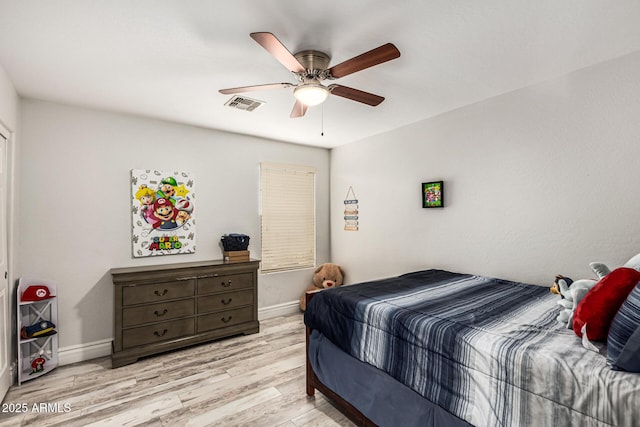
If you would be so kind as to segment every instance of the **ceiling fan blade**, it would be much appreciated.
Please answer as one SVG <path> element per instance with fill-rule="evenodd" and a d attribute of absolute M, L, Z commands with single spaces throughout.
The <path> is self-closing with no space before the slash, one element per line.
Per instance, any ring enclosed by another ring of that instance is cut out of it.
<path fill-rule="evenodd" d="M 249 35 L 291 72 L 303 72 L 306 70 L 291 53 L 272 33 L 266 32 L 254 32 Z"/>
<path fill-rule="evenodd" d="M 276 83 L 272 84 L 268 84 L 249 86 L 240 87 L 224 89 L 219 90 L 220 93 L 225 94 L 234 94 L 253 91 L 272 89 L 279 88 L 286 88 L 295 86 L 294 84 L 286 83 Z"/>
<path fill-rule="evenodd" d="M 332 67 L 329 70 L 330 75 L 334 78 L 340 78 L 356 72 L 397 58 L 401 55 L 396 46 L 391 43 L 386 44 L 357 56 Z"/>
<path fill-rule="evenodd" d="M 333 84 L 328 87 L 332 94 L 346 98 L 355 101 L 363 103 L 368 105 L 375 106 L 379 105 L 385 98 L 377 95 L 356 89 L 336 84 Z"/>
<path fill-rule="evenodd" d="M 307 106 L 300 102 L 300 101 L 296 100 L 296 102 L 294 106 L 290 115 L 290 118 L 296 118 L 304 116 L 307 110 Z"/>

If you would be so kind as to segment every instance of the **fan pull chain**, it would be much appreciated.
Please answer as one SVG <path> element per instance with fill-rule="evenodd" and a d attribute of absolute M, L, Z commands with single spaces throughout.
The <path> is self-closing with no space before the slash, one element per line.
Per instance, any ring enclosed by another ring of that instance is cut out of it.
<path fill-rule="evenodd" d="M 321 105 L 321 136 L 324 136 L 324 105 Z"/>

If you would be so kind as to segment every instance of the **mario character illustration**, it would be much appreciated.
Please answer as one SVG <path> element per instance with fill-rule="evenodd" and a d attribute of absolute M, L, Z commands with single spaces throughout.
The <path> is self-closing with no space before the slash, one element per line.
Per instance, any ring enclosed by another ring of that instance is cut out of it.
<path fill-rule="evenodd" d="M 157 229 L 161 229 L 165 230 L 177 228 L 178 226 L 176 219 L 178 214 L 178 210 L 174 208 L 173 204 L 167 199 L 163 198 L 158 198 L 154 203 L 154 215 L 157 220 L 157 222 L 152 226 Z"/>

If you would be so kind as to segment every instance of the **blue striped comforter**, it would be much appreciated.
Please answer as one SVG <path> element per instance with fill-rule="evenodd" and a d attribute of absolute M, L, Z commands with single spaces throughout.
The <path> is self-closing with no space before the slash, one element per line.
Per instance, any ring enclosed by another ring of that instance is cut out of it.
<path fill-rule="evenodd" d="M 555 320 L 558 313 L 557 296 L 549 293 L 548 288 L 509 281 L 437 270 L 426 270 L 378 281 L 326 290 L 315 295 L 305 313 L 305 324 L 322 333 L 345 352 L 386 372 L 421 395 L 457 416 L 477 426 L 640 426 L 640 375 L 610 370 L 606 364 L 604 348 L 600 354 L 585 350 L 576 335 Z"/>

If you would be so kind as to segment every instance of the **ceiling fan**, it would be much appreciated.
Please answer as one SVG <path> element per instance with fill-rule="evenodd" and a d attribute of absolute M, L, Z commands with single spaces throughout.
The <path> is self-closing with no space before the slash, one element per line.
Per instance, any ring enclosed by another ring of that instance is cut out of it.
<path fill-rule="evenodd" d="M 322 85 L 321 80 L 334 80 L 365 69 L 400 57 L 400 51 L 390 42 L 329 68 L 330 56 L 323 52 L 314 50 L 304 50 L 293 54 L 270 32 L 254 32 L 249 35 L 283 65 L 296 76 L 299 84 L 285 83 L 276 83 L 232 88 L 218 90 L 223 94 L 234 94 L 259 90 L 294 87 L 294 96 L 296 100 L 290 118 L 304 117 L 308 106 L 318 105 L 325 101 L 329 94 L 335 95 L 376 107 L 383 101 L 384 97 L 342 85 L 332 84 L 328 86 Z"/>

